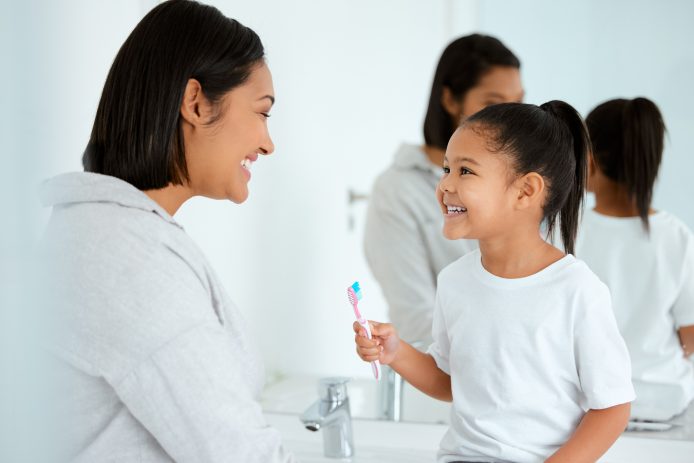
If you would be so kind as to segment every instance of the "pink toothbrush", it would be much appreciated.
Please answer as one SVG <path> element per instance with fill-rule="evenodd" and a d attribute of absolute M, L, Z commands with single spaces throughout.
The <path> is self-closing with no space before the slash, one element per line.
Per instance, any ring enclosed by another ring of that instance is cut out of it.
<path fill-rule="evenodd" d="M 357 321 L 366 331 L 368 339 L 372 339 L 372 336 L 370 326 L 365 317 L 360 312 L 358 308 L 358 301 L 362 299 L 362 293 L 358 282 L 355 282 L 354 284 L 347 288 L 348 299 L 353 308 Z M 372 361 L 371 365 L 374 376 L 377 381 L 380 379 L 380 365 L 378 361 Z"/>

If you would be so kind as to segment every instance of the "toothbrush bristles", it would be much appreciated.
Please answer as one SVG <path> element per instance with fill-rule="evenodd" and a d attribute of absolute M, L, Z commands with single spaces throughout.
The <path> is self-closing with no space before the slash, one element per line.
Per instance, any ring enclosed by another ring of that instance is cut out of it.
<path fill-rule="evenodd" d="M 362 294 L 360 286 L 357 280 L 355 282 L 351 287 L 355 294 L 357 298 L 357 300 L 361 300 L 362 298 Z"/>

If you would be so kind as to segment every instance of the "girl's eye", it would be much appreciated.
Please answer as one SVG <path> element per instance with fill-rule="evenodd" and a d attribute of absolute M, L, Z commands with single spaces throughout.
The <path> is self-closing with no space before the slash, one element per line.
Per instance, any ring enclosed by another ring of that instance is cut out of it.
<path fill-rule="evenodd" d="M 444 166 L 443 169 L 443 173 L 445 174 L 449 174 L 450 172 L 450 168 L 446 166 Z"/>
<path fill-rule="evenodd" d="M 266 119 L 270 117 L 272 116 L 268 113 L 261 113 Z"/>
<path fill-rule="evenodd" d="M 463 175 L 468 175 L 473 173 L 469 170 L 463 167 L 463 168 L 460 169 L 460 174 Z"/>

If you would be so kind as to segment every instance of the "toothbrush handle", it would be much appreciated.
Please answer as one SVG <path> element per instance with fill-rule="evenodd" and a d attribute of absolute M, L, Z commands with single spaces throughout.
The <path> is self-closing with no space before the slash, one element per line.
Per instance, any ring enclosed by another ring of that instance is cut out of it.
<path fill-rule="evenodd" d="M 380 365 L 378 360 L 371 362 L 372 371 L 374 376 L 377 381 L 380 380 Z M 361 318 L 358 321 L 365 330 L 367 334 L 368 339 L 372 339 L 371 329 L 369 323 L 365 319 Z"/>

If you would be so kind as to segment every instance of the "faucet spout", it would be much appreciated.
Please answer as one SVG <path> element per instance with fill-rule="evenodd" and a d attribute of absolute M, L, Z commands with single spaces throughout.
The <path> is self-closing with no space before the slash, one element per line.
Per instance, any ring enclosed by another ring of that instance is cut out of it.
<path fill-rule="evenodd" d="M 319 400 L 310 406 L 301 416 L 301 420 L 307 430 L 314 431 L 323 430 L 324 453 L 326 457 L 337 458 L 344 458 L 351 457 L 354 453 L 354 448 L 352 435 L 351 416 L 346 387 L 347 378 L 326 378 L 319 381 Z"/>

